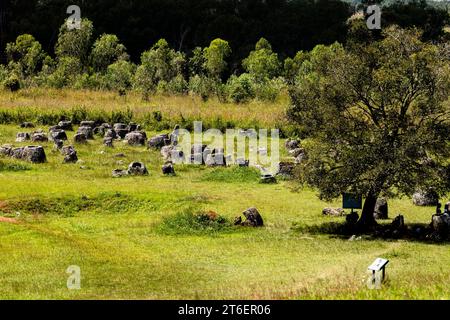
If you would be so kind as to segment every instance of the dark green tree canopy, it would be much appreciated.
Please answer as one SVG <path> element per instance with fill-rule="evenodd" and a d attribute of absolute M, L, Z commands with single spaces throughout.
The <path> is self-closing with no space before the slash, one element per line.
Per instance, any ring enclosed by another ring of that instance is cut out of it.
<path fill-rule="evenodd" d="M 301 126 L 309 140 L 307 144 L 308 159 L 302 164 L 302 180 L 319 189 L 321 198 L 335 198 L 345 192 L 350 192 L 363 195 L 369 200 L 369 208 L 363 209 L 363 218 L 368 220 L 373 212 L 374 200 L 381 194 L 410 194 L 420 187 L 432 187 L 440 193 L 449 189 L 448 161 L 450 154 L 448 143 L 450 123 L 449 101 L 450 85 L 450 62 L 440 47 L 420 41 L 420 33 L 392 27 L 386 30 L 383 39 L 350 51 L 338 44 L 316 47 L 302 64 L 295 84 L 290 93 L 293 104 L 289 112 L 290 118 Z"/>

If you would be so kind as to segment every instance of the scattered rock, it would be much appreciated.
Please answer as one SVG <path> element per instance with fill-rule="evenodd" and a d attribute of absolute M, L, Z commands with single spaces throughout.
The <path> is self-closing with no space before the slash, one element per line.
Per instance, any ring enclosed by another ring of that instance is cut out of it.
<path fill-rule="evenodd" d="M 413 194 L 413 197 L 412 197 L 414 205 L 419 206 L 436 206 L 439 200 L 439 196 L 438 195 L 433 189 L 430 189 L 425 191 L 421 190 L 420 190 Z"/>
<path fill-rule="evenodd" d="M 118 137 L 115 131 L 111 129 L 107 129 L 105 132 L 104 138 L 108 138 L 115 139 Z"/>
<path fill-rule="evenodd" d="M 238 158 L 237 160 L 236 158 L 236 164 L 240 167 L 249 167 L 249 160 L 246 160 L 242 158 Z"/>
<path fill-rule="evenodd" d="M 338 217 L 344 216 L 345 214 L 344 210 L 341 208 L 334 208 L 326 207 L 328 208 L 324 208 L 322 212 L 323 215 Z"/>
<path fill-rule="evenodd" d="M 145 132 L 134 131 L 127 134 L 126 133 L 125 139 L 129 145 L 134 146 L 144 146 L 147 138 Z"/>
<path fill-rule="evenodd" d="M 386 199 L 384 198 L 378 198 L 375 207 L 374 214 L 374 218 L 377 219 L 388 219 L 388 204 Z"/>
<path fill-rule="evenodd" d="M 260 182 L 260 183 L 267 184 L 273 184 L 277 183 L 276 177 L 274 175 L 268 173 L 261 175 Z"/>
<path fill-rule="evenodd" d="M 298 140 L 289 139 L 285 142 L 285 146 L 288 151 L 296 149 L 300 147 L 300 141 Z"/>
<path fill-rule="evenodd" d="M 32 142 L 48 142 L 48 138 L 47 135 L 42 132 L 36 132 L 32 134 L 31 138 Z"/>
<path fill-rule="evenodd" d="M 170 144 L 170 140 L 169 135 L 165 134 L 161 134 L 153 137 L 148 141 L 148 147 L 151 148 L 159 150 L 163 148 L 165 146 L 169 146 Z"/>
<path fill-rule="evenodd" d="M 77 153 L 73 146 L 66 146 L 61 149 L 61 153 L 64 155 L 64 163 L 77 163 L 78 161 Z"/>
<path fill-rule="evenodd" d="M 55 129 L 57 130 L 50 131 L 49 135 L 50 141 L 59 140 L 65 141 L 68 140 L 67 137 L 66 133 L 64 130 L 60 129 Z"/>
<path fill-rule="evenodd" d="M 43 147 L 41 146 L 28 146 L 23 148 L 22 155 L 22 159 L 33 163 L 45 163 L 46 161 L 46 155 Z"/>
<path fill-rule="evenodd" d="M 30 134 L 28 133 L 20 132 L 16 134 L 16 139 L 15 141 L 19 143 L 24 142 L 31 140 Z"/>
<path fill-rule="evenodd" d="M 253 207 L 246 210 L 242 213 L 246 219 L 243 223 L 241 218 L 241 220 L 240 226 L 241 225 L 243 226 L 262 227 L 264 224 L 262 217 L 256 208 Z M 235 223 L 240 219 L 236 218 Z"/>
<path fill-rule="evenodd" d="M 141 162 L 132 162 L 128 167 L 128 174 L 131 175 L 147 175 L 148 173 L 148 171 L 145 165 Z"/>
<path fill-rule="evenodd" d="M 304 149 L 302 148 L 295 148 L 297 149 L 289 150 L 289 155 L 295 158 L 304 153 Z"/>
<path fill-rule="evenodd" d="M 295 164 L 291 162 L 280 162 L 278 166 L 278 170 L 277 175 L 282 176 L 280 177 L 286 178 L 288 179 L 293 177 L 293 173 L 295 166 Z"/>
<path fill-rule="evenodd" d="M 103 144 L 107 147 L 111 147 L 112 149 L 113 145 L 113 138 L 107 137 L 105 137 L 103 141 Z"/>
<path fill-rule="evenodd" d="M 89 127 L 93 130 L 95 127 L 95 121 L 81 121 L 80 123 L 80 127 Z"/>
<path fill-rule="evenodd" d="M 79 133 L 75 135 L 73 139 L 75 141 L 73 142 L 79 144 L 83 144 L 87 143 L 87 138 L 85 134 Z"/>
<path fill-rule="evenodd" d="M 446 239 L 450 233 L 450 216 L 447 214 L 437 214 L 432 216 L 432 220 L 431 225 L 432 230 L 438 235 L 440 239 Z"/>
<path fill-rule="evenodd" d="M 23 155 L 23 149 L 25 148 L 21 147 L 18 147 L 20 148 L 12 148 L 11 153 L 10 151 L 10 156 L 16 159 L 22 159 Z"/>
<path fill-rule="evenodd" d="M 126 156 L 126 155 L 122 153 L 117 153 L 119 154 L 114 155 L 114 157 L 119 158 L 125 158 Z"/>
<path fill-rule="evenodd" d="M 397 215 L 399 216 L 395 217 L 391 224 L 391 227 L 395 230 L 404 230 L 405 226 L 404 220 L 404 216 L 402 215 Z"/>
<path fill-rule="evenodd" d="M 116 178 L 120 178 L 121 177 L 126 176 L 128 175 L 128 171 L 126 170 L 116 169 L 112 171 L 112 177 Z"/>
<path fill-rule="evenodd" d="M 172 159 L 172 151 L 176 150 L 174 146 L 164 146 L 161 150 L 161 154 L 165 162 L 166 161 L 171 161 Z"/>
<path fill-rule="evenodd" d="M 11 156 L 12 150 L 12 146 L 10 145 L 4 145 L 0 147 L 0 155 L 5 156 L 9 156 L 7 157 Z"/>
<path fill-rule="evenodd" d="M 68 131 L 73 131 L 73 129 L 72 122 L 70 121 L 61 121 L 58 123 L 58 127 L 63 130 Z"/>
<path fill-rule="evenodd" d="M 64 142 L 65 141 L 61 140 L 56 139 L 55 141 L 54 139 L 54 150 L 61 150 L 63 148 Z"/>
<path fill-rule="evenodd" d="M 175 175 L 175 172 L 174 167 L 172 162 L 166 162 L 162 167 L 162 171 L 164 175 Z"/>
<path fill-rule="evenodd" d="M 78 128 L 77 134 L 82 134 L 89 140 L 93 140 L 94 138 L 93 132 L 93 128 L 89 126 L 82 126 Z"/>
<path fill-rule="evenodd" d="M 128 131 L 129 132 L 139 131 L 141 128 L 141 126 L 135 123 L 130 123 L 126 128 Z"/>

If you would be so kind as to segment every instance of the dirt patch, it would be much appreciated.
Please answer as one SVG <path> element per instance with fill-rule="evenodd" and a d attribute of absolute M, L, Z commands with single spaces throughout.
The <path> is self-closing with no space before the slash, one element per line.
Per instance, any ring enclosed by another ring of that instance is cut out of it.
<path fill-rule="evenodd" d="M 0 217 L 0 223 L 6 223 L 17 224 L 19 223 L 16 219 L 12 218 Z"/>

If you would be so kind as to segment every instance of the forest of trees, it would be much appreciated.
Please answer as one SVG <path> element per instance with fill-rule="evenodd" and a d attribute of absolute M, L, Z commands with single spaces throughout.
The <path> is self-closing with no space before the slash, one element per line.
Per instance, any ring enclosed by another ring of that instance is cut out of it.
<path fill-rule="evenodd" d="M 283 88 L 293 82 L 299 67 L 312 49 L 318 45 L 362 43 L 383 37 L 379 31 L 367 31 L 363 17 L 355 18 L 355 4 L 334 0 L 154 0 L 130 1 L 2 0 L 0 8 L 3 63 L 0 67 L 0 83 L 12 90 L 32 86 L 62 87 L 115 90 L 124 95 L 130 88 L 140 91 L 145 98 L 155 92 L 174 94 L 194 93 L 205 99 L 213 95 L 220 99 L 241 102 L 251 99 L 274 100 Z M 443 31 L 449 20 L 448 12 L 428 5 L 424 0 L 393 1 L 383 8 L 383 28 L 394 23 L 404 28 L 415 27 L 421 30 L 423 41 L 448 42 L 448 34 Z M 66 10 L 69 4 L 77 4 L 82 8 L 82 30 L 68 30 L 64 21 L 68 17 Z M 371 1 L 364 1 L 357 8 L 362 9 Z"/>

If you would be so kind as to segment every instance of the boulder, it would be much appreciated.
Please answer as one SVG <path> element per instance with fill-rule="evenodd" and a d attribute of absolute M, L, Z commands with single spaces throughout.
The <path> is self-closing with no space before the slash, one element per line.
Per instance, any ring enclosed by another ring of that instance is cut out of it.
<path fill-rule="evenodd" d="M 11 156 L 12 150 L 13 149 L 11 145 L 2 145 L 4 146 L 0 146 L 0 155 L 3 156 L 7 156 L 7 157 Z"/>
<path fill-rule="evenodd" d="M 78 160 L 77 153 L 73 146 L 66 146 L 61 149 L 61 153 L 64 155 L 64 163 L 76 163 Z"/>
<path fill-rule="evenodd" d="M 32 134 L 31 139 L 32 142 L 48 142 L 48 138 L 47 135 L 41 132 L 36 132 Z"/>
<path fill-rule="evenodd" d="M 278 166 L 278 170 L 277 175 L 278 175 L 285 178 L 291 178 L 293 177 L 293 173 L 295 166 L 295 164 L 291 162 L 280 162 Z"/>
<path fill-rule="evenodd" d="M 113 138 L 107 137 L 105 137 L 103 141 L 103 144 L 107 147 L 111 147 L 112 149 L 113 145 Z"/>
<path fill-rule="evenodd" d="M 277 183 L 276 177 L 274 175 L 267 173 L 266 174 L 262 174 L 260 179 L 260 183 L 267 184 L 273 184 Z"/>
<path fill-rule="evenodd" d="M 236 160 L 236 164 L 240 167 L 249 167 L 249 160 L 245 160 L 244 158 L 237 158 Z"/>
<path fill-rule="evenodd" d="M 344 210 L 341 208 L 334 208 L 326 207 L 328 208 L 324 208 L 322 212 L 323 215 L 338 217 L 344 216 L 345 214 Z"/>
<path fill-rule="evenodd" d="M 46 161 L 46 155 L 43 147 L 41 146 L 28 146 L 23 148 L 22 155 L 22 159 L 33 163 L 45 163 Z"/>
<path fill-rule="evenodd" d="M 128 175 L 128 171 L 126 170 L 116 169 L 112 171 L 112 177 L 116 178 L 120 178 L 121 177 L 126 176 Z"/>
<path fill-rule="evenodd" d="M 391 224 L 391 227 L 395 230 L 399 231 L 404 230 L 405 226 L 404 220 L 404 216 L 402 215 L 397 215 L 399 216 L 395 217 Z"/>
<path fill-rule="evenodd" d="M 263 219 L 259 212 L 256 208 L 252 207 L 244 211 L 243 214 L 246 219 L 245 221 L 241 223 L 241 225 L 246 226 L 258 227 L 262 227 L 264 224 Z"/>
<path fill-rule="evenodd" d="M 71 121 L 67 121 L 63 120 L 58 123 L 58 127 L 63 130 L 68 131 L 73 131 L 72 121 L 71 123 Z"/>
<path fill-rule="evenodd" d="M 135 123 L 132 123 L 128 124 L 126 128 L 129 132 L 138 131 L 141 129 L 141 126 Z"/>
<path fill-rule="evenodd" d="M 94 138 L 93 132 L 93 128 L 89 126 L 82 126 L 78 128 L 77 134 L 81 134 L 85 135 L 86 139 L 91 140 L 95 139 Z"/>
<path fill-rule="evenodd" d="M 104 138 L 108 138 L 115 139 L 117 138 L 117 135 L 115 131 L 111 129 L 108 129 L 105 131 Z"/>
<path fill-rule="evenodd" d="M 16 134 L 16 139 L 15 141 L 19 143 L 31 140 L 30 134 L 28 133 L 20 132 Z"/>
<path fill-rule="evenodd" d="M 87 138 L 85 134 L 79 133 L 73 136 L 75 137 L 73 139 L 74 143 L 81 144 L 87 143 Z"/>
<path fill-rule="evenodd" d="M 18 147 L 20 148 L 12 148 L 10 154 L 10 156 L 16 159 L 23 159 L 23 150 L 24 148 L 22 147 Z"/>
<path fill-rule="evenodd" d="M 413 197 L 412 197 L 414 205 L 419 206 L 435 206 L 438 204 L 439 198 L 438 194 L 432 189 L 427 189 L 429 190 L 420 190 L 413 194 Z"/>
<path fill-rule="evenodd" d="M 145 165 L 141 162 L 132 162 L 128 167 L 128 174 L 131 175 L 147 175 L 148 173 L 148 171 Z"/>
<path fill-rule="evenodd" d="M 50 131 L 49 134 L 50 141 L 58 140 L 67 141 L 68 139 L 65 131 L 61 129 L 55 129 L 57 130 Z"/>
<path fill-rule="evenodd" d="M 170 144 L 170 140 L 169 135 L 165 134 L 161 134 L 153 137 L 148 141 L 148 147 L 151 148 L 160 150 L 161 149 L 165 146 L 171 145 Z"/>
<path fill-rule="evenodd" d="M 80 123 L 80 127 L 89 127 L 93 130 L 95 127 L 95 121 L 81 121 Z"/>
<path fill-rule="evenodd" d="M 175 172 L 174 167 L 172 162 L 166 162 L 162 167 L 162 173 L 165 175 L 175 175 Z"/>
<path fill-rule="evenodd" d="M 23 128 L 34 128 L 35 126 L 33 123 L 29 122 L 24 122 L 20 124 L 20 127 Z"/>
<path fill-rule="evenodd" d="M 114 129 L 115 132 L 117 136 L 117 138 L 124 139 L 127 134 L 129 133 L 128 129 Z"/>
<path fill-rule="evenodd" d="M 289 139 L 285 142 L 285 146 L 288 151 L 296 149 L 300 147 L 300 142 L 299 140 Z"/>
<path fill-rule="evenodd" d="M 127 125 L 122 123 L 115 123 L 113 126 L 113 128 L 115 131 L 120 130 L 127 130 Z"/>
<path fill-rule="evenodd" d="M 172 150 L 173 152 L 175 148 L 172 146 L 164 146 L 161 150 L 161 154 L 165 162 L 166 161 L 171 161 L 172 157 Z"/>
<path fill-rule="evenodd" d="M 146 136 L 145 132 L 134 131 L 127 134 L 126 133 L 125 139 L 129 145 L 134 146 L 144 146 L 146 142 Z"/>
<path fill-rule="evenodd" d="M 304 153 L 304 149 L 302 148 L 295 148 L 297 149 L 289 150 L 289 155 L 295 158 L 299 156 L 300 154 Z"/>
<path fill-rule="evenodd" d="M 63 148 L 64 142 L 65 141 L 61 140 L 56 139 L 55 141 L 54 139 L 54 150 L 61 150 Z"/>
<path fill-rule="evenodd" d="M 374 214 L 374 218 L 377 219 L 388 219 L 388 204 L 386 199 L 384 198 L 378 198 L 375 207 Z"/>
<path fill-rule="evenodd" d="M 446 239 L 450 233 L 450 216 L 447 214 L 437 214 L 432 216 L 432 220 L 431 227 L 433 231 L 434 232 L 442 239 Z"/>

